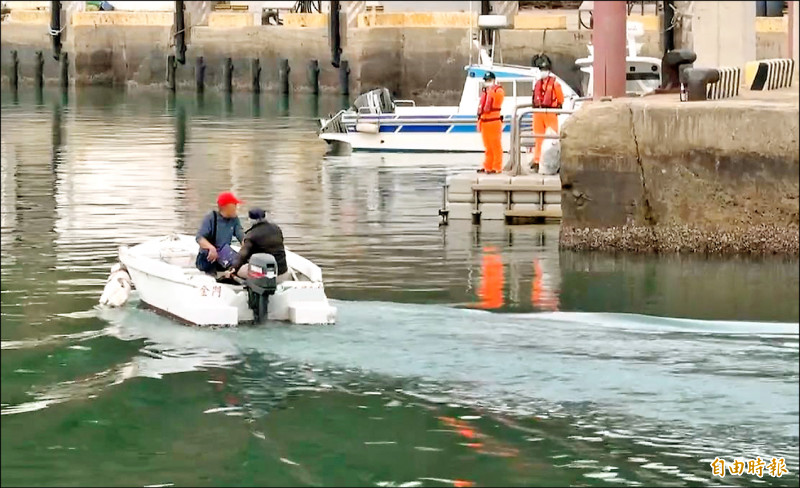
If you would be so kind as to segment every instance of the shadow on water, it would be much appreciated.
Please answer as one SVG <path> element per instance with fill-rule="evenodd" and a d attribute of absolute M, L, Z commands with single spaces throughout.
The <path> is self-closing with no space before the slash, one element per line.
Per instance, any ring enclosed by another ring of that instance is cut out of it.
<path fill-rule="evenodd" d="M 252 110 L 252 116 L 255 118 L 261 118 L 261 95 L 258 93 L 254 93 L 252 99 L 252 104 L 251 102 Z"/>
<path fill-rule="evenodd" d="M 278 115 L 281 117 L 289 117 L 290 113 L 290 96 L 280 96 L 277 101 L 278 101 L 277 107 Z"/>
<path fill-rule="evenodd" d="M 175 119 L 176 123 L 175 130 L 175 168 L 180 171 L 183 170 L 185 162 L 185 152 L 186 130 L 186 112 L 184 106 L 178 106 Z"/>

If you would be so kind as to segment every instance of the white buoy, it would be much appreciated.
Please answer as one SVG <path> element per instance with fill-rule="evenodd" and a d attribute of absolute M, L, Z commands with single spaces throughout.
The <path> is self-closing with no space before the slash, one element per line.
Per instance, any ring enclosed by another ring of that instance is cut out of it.
<path fill-rule="evenodd" d="M 132 288 L 130 276 L 125 268 L 119 262 L 111 268 L 110 274 L 100 299 L 100 304 L 112 307 L 120 307 L 128 301 Z"/>
<path fill-rule="evenodd" d="M 376 134 L 379 133 L 380 129 L 378 124 L 368 123 L 356 123 L 356 131 L 362 133 Z"/>

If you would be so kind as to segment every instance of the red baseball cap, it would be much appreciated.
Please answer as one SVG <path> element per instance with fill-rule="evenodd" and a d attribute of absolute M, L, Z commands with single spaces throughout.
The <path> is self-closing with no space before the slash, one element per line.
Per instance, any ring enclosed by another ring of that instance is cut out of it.
<path fill-rule="evenodd" d="M 245 202 L 240 200 L 231 192 L 221 192 L 217 198 L 217 202 L 218 206 L 222 207 L 229 204 L 240 204 Z"/>

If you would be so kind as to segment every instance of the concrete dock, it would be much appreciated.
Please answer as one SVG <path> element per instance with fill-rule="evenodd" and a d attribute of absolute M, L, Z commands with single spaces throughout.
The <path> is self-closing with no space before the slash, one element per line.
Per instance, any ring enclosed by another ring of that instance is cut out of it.
<path fill-rule="evenodd" d="M 472 172 L 447 177 L 443 198 L 443 207 L 440 213 L 445 223 L 450 220 L 471 220 L 475 223 L 485 220 L 503 220 L 509 223 L 541 222 L 553 219 L 559 220 L 562 216 L 561 205 L 561 183 L 559 175 L 545 175 L 535 174 L 515 176 L 504 174 L 483 174 Z"/>
<path fill-rule="evenodd" d="M 796 82 L 791 88 L 759 92 L 744 91 L 739 97 L 721 100 L 683 103 L 673 94 L 588 104 L 565 123 L 561 133 L 562 226 L 561 243 L 564 248 L 658 252 L 683 252 L 785 254 L 798 255 L 798 227 L 800 223 L 800 171 L 798 91 Z"/>

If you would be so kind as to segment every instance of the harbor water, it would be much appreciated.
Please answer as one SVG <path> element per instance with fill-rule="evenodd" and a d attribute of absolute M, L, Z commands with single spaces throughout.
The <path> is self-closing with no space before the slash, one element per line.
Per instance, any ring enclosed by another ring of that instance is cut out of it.
<path fill-rule="evenodd" d="M 357 153 L 332 155 L 316 137 L 317 119 L 342 107 L 341 98 L 204 95 L 114 91 L 96 88 L 69 93 L 2 92 L 2 298 L 1 465 L 3 486 L 500 486 L 733 485 L 798 486 L 798 336 L 800 277 L 797 259 L 622 255 L 558 251 L 558 225 L 508 226 L 498 222 L 438 224 L 445 176 L 477 167 L 482 155 Z M 322 266 L 328 296 L 340 310 L 337 325 L 322 327 L 271 324 L 224 329 L 185 327 L 138 307 L 136 298 L 122 309 L 100 309 L 96 305 L 119 246 L 174 232 L 193 234 L 219 192 L 228 190 L 264 210 L 283 230 L 287 246 Z M 784 458 L 789 474 L 714 477 L 711 464 L 716 459 Z"/>

